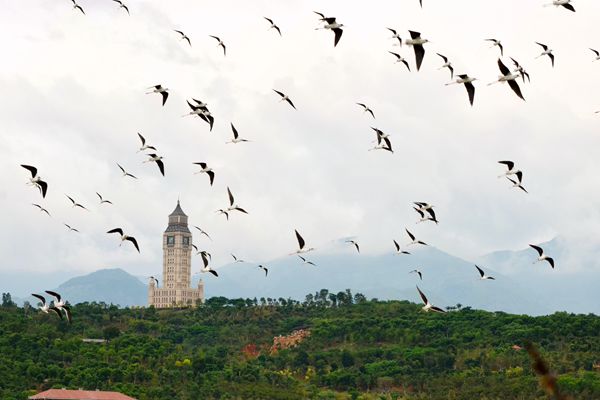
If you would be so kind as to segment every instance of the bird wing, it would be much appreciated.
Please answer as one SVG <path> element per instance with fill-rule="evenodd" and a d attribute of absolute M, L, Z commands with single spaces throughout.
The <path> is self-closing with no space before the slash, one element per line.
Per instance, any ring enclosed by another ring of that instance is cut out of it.
<path fill-rule="evenodd" d="M 393 240 L 393 242 L 397 251 L 400 251 L 400 247 L 398 243 L 396 242 L 398 241 Z"/>
<path fill-rule="evenodd" d="M 576 12 L 575 7 L 574 9 L 573 5 L 566 3 L 568 4 L 562 4 L 563 7 L 573 12 Z"/>
<path fill-rule="evenodd" d="M 415 240 L 415 236 L 407 229 L 405 228 L 406 231 L 408 235 L 411 239 L 412 240 L 414 241 Z"/>
<path fill-rule="evenodd" d="M 469 101 L 472 107 L 474 100 L 475 92 L 475 88 L 473 84 L 470 82 L 465 82 L 464 85 L 468 93 Z"/>
<path fill-rule="evenodd" d="M 209 261 L 206 254 L 203 251 L 201 254 L 201 259 L 202 257 L 203 264 L 205 268 L 208 267 Z"/>
<path fill-rule="evenodd" d="M 210 130 L 211 132 L 214 124 L 214 117 L 210 116 L 212 115 L 208 115 L 205 117 L 208 121 L 206 122 L 208 122 L 210 126 Z"/>
<path fill-rule="evenodd" d="M 234 209 L 243 213 L 248 214 L 248 212 L 242 208 L 241 207 L 237 207 Z"/>
<path fill-rule="evenodd" d="M 390 51 L 387 52 L 395 56 L 399 59 L 401 59 L 401 56 L 397 53 Z"/>
<path fill-rule="evenodd" d="M 387 148 L 387 150 L 392 151 L 392 147 L 390 139 L 388 137 L 384 137 L 383 140 L 385 141 Z"/>
<path fill-rule="evenodd" d="M 281 37 L 282 35 L 280 28 L 276 25 L 274 25 L 273 28 L 278 32 Z"/>
<path fill-rule="evenodd" d="M 36 168 L 32 166 L 26 165 L 22 165 L 20 166 L 26 169 L 31 173 L 33 179 L 37 174 L 37 168 Z"/>
<path fill-rule="evenodd" d="M 512 170 L 514 167 L 514 162 L 512 161 L 498 161 L 498 163 L 503 164 L 507 166 L 508 170 Z"/>
<path fill-rule="evenodd" d="M 432 311 L 440 313 L 446 313 L 446 311 L 436 306 L 432 306 L 431 309 Z"/>
<path fill-rule="evenodd" d="M 273 20 L 269 18 L 265 17 L 262 17 L 270 23 L 273 24 Z"/>
<path fill-rule="evenodd" d="M 54 297 L 59 303 L 61 300 L 61 295 L 53 291 L 46 290 L 45 292 Z"/>
<path fill-rule="evenodd" d="M 166 102 L 169 95 L 169 93 L 165 91 L 161 92 L 161 93 L 163 101 L 162 99 L 162 105 L 164 106 Z"/>
<path fill-rule="evenodd" d="M 45 198 L 48 186 L 46 182 L 40 180 L 40 181 L 37 182 L 37 184 L 40 188 L 42 193 L 43 198 Z"/>
<path fill-rule="evenodd" d="M 299 246 L 300 249 L 303 249 L 305 245 L 305 241 L 296 229 L 295 232 L 295 233 Z"/>
<path fill-rule="evenodd" d="M 65 305 L 62 308 L 64 311 L 67 317 L 67 321 L 70 323 L 72 323 L 72 316 L 71 312 L 70 307 L 69 307 Z"/>
<path fill-rule="evenodd" d="M 521 92 L 521 90 L 516 80 L 509 80 L 508 83 L 510 87 L 517 96 L 523 100 L 525 100 Z"/>
<path fill-rule="evenodd" d="M 215 276 L 216 277 L 218 277 L 218 273 L 214 270 L 211 269 L 207 272 L 209 272 Z"/>
<path fill-rule="evenodd" d="M 523 174 L 522 171 L 518 171 L 514 174 L 517 176 L 518 180 L 519 183 L 523 182 L 522 181 Z"/>
<path fill-rule="evenodd" d="M 113 233 L 117 233 L 121 235 L 122 237 L 123 235 L 123 230 L 120 228 L 115 228 L 113 229 L 108 231 L 107 234 Z"/>
<path fill-rule="evenodd" d="M 433 209 L 434 208 L 428 208 L 426 211 L 429 213 L 432 219 L 432 220 L 437 222 L 435 212 Z"/>
<path fill-rule="evenodd" d="M 356 242 L 353 243 L 356 248 L 358 252 L 359 254 L 360 252 L 360 248 L 358 243 Z"/>
<path fill-rule="evenodd" d="M 414 210 L 420 214 L 421 218 L 424 218 L 424 212 L 419 209 L 415 207 L 413 207 Z"/>
<path fill-rule="evenodd" d="M 596 56 L 600 56 L 600 52 L 594 49 L 590 48 L 590 50 L 596 54 Z"/>
<path fill-rule="evenodd" d="M 231 254 L 231 255 L 235 261 L 237 261 L 237 257 L 233 254 Z"/>
<path fill-rule="evenodd" d="M 422 280 L 422 273 L 419 271 L 417 271 L 417 273 L 419 276 L 420 280 Z"/>
<path fill-rule="evenodd" d="M 234 202 L 234 198 L 228 186 L 227 189 L 227 190 L 230 203 L 230 206 L 233 206 Z"/>
<path fill-rule="evenodd" d="M 76 205 L 76 203 L 73 198 L 69 197 L 71 196 L 66 195 L 66 197 L 74 204 L 72 205 Z"/>
<path fill-rule="evenodd" d="M 540 247 L 535 245 L 531 245 L 530 243 L 530 247 L 536 250 L 541 258 L 542 254 L 543 256 L 543 249 Z"/>
<path fill-rule="evenodd" d="M 215 173 L 212 171 L 208 171 L 207 174 L 209 176 L 210 180 L 210 185 L 212 186 L 214 181 Z"/>
<path fill-rule="evenodd" d="M 395 30 L 391 28 L 385 28 L 388 30 L 394 34 L 392 35 L 397 35 L 397 34 L 396 30 Z"/>
<path fill-rule="evenodd" d="M 223 49 L 224 53 L 224 56 L 226 56 L 226 48 L 225 44 L 221 43 L 220 45 Z"/>
<path fill-rule="evenodd" d="M 220 42 L 221 42 L 220 38 L 215 36 L 209 35 L 211 37 L 215 39 Z"/>
<path fill-rule="evenodd" d="M 454 69 L 451 65 L 447 67 L 450 71 L 451 73 L 451 79 L 453 79 Z"/>
<path fill-rule="evenodd" d="M 334 47 L 337 46 L 338 43 L 341 38 L 342 34 L 343 34 L 343 30 L 339 28 L 334 28 L 333 31 L 335 36 L 334 37 Z"/>
<path fill-rule="evenodd" d="M 336 22 L 336 17 L 326 17 L 328 18 L 323 18 L 323 20 L 329 24 L 332 24 Z"/>
<path fill-rule="evenodd" d="M 233 133 L 234 139 L 237 139 L 239 135 L 238 136 L 238 132 L 237 130 L 234 126 L 232 122 L 231 124 L 231 128 Z"/>
<path fill-rule="evenodd" d="M 198 247 L 196 245 L 192 244 L 191 243 L 191 247 L 195 249 L 197 251 L 198 251 Z"/>
<path fill-rule="evenodd" d="M 554 259 L 549 257 L 545 259 L 547 260 L 546 261 L 550 264 L 553 269 L 554 269 Z"/>
<path fill-rule="evenodd" d="M 439 53 L 436 53 L 437 55 L 443 59 L 446 64 L 448 62 L 448 58 L 445 56 Z"/>
<path fill-rule="evenodd" d="M 477 270 L 478 270 L 481 277 L 483 278 L 485 274 L 484 275 L 484 271 L 481 268 L 476 265 L 475 266 Z"/>
<path fill-rule="evenodd" d="M 49 310 L 51 310 L 57 314 L 60 318 L 62 321 L 63 317 L 62 314 L 58 308 L 54 307 L 49 307 Z"/>
<path fill-rule="evenodd" d="M 182 37 L 186 35 L 181 31 L 179 30 L 174 30 L 175 32 L 179 33 Z"/>
<path fill-rule="evenodd" d="M 501 56 L 503 56 L 503 45 L 500 43 L 498 43 L 498 46 L 501 52 Z"/>
<path fill-rule="evenodd" d="M 141 141 L 143 147 L 145 144 L 145 138 L 138 132 L 137 134 Z"/>
<path fill-rule="evenodd" d="M 499 58 L 497 62 L 500 70 L 503 75 L 505 75 L 505 76 L 510 74 L 510 70 L 503 64 L 500 58 Z"/>
<path fill-rule="evenodd" d="M 548 53 L 549 58 L 550 58 L 552 63 L 552 67 L 554 67 L 554 63 L 555 59 L 554 55 L 551 52 L 549 55 Z"/>
<path fill-rule="evenodd" d="M 285 100 L 295 109 L 297 108 L 295 106 L 289 97 Z"/>
<path fill-rule="evenodd" d="M 281 92 L 274 89 L 272 90 L 275 92 L 282 97 L 286 96 L 284 94 L 284 93 Z"/>
<path fill-rule="evenodd" d="M 125 169 L 119 164 L 117 163 L 118 166 L 123 173 L 126 173 Z"/>
<path fill-rule="evenodd" d="M 96 193 L 97 195 L 101 201 L 102 203 L 103 199 L 102 196 L 97 192 Z"/>
<path fill-rule="evenodd" d="M 534 42 L 543 48 L 545 50 L 549 49 L 548 48 L 548 46 L 544 44 L 538 42 Z"/>
<path fill-rule="evenodd" d="M 38 298 L 42 303 L 44 306 L 46 303 L 46 301 L 44 297 L 38 294 L 30 294 L 34 297 Z"/>
<path fill-rule="evenodd" d="M 428 300 L 424 293 L 420 290 L 418 286 L 417 285 L 417 289 L 424 304 L 429 304 Z"/>
<path fill-rule="evenodd" d="M 137 250 L 139 253 L 140 251 L 137 241 L 134 237 L 127 237 L 126 240 L 131 242 Z"/>
<path fill-rule="evenodd" d="M 421 65 L 425 54 L 425 50 L 423 46 L 421 45 L 413 45 L 413 48 L 415 53 L 417 70 L 420 70 Z"/>
<path fill-rule="evenodd" d="M 163 164 L 162 160 L 157 160 L 155 161 L 158 166 L 160 171 L 163 176 L 165 175 L 164 168 L 164 162 Z"/>
<path fill-rule="evenodd" d="M 324 19 L 325 18 L 324 14 L 323 14 L 319 12 L 314 11 L 312 12 L 320 16 L 322 18 L 320 19 Z"/>
<path fill-rule="evenodd" d="M 405 60 L 400 61 L 406 66 L 409 72 L 411 71 L 410 68 L 410 67 L 407 61 Z"/>
<path fill-rule="evenodd" d="M 371 117 L 375 118 L 375 116 L 372 110 L 368 108 L 367 107 L 367 112 L 368 112 L 373 116 Z"/>
<path fill-rule="evenodd" d="M 191 42 L 189 38 L 190 37 L 185 36 L 184 38 L 188 43 L 191 47 Z"/>
<path fill-rule="evenodd" d="M 203 162 L 197 162 L 192 164 L 196 165 L 200 165 L 201 167 L 201 168 L 205 169 L 207 165 L 207 163 Z"/>
<path fill-rule="evenodd" d="M 519 68 L 520 66 L 519 64 L 514 58 L 510 57 L 510 58 L 515 66 L 515 67 Z"/>
<path fill-rule="evenodd" d="M 420 38 L 421 34 L 420 32 L 413 31 L 409 30 L 409 32 L 411 36 L 412 39 L 416 39 Z"/>

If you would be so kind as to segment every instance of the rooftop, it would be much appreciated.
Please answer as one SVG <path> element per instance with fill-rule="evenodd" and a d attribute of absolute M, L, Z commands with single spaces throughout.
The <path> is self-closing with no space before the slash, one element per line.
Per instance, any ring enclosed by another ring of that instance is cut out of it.
<path fill-rule="evenodd" d="M 136 399 L 117 392 L 95 391 L 75 390 L 55 389 L 51 389 L 32 396 L 28 399 L 33 400 L 37 399 L 42 400 L 136 400 Z"/>
<path fill-rule="evenodd" d="M 177 215 L 183 216 L 187 216 L 182 209 L 180 205 L 180 203 L 178 199 L 176 208 L 174 210 L 169 216 L 179 216 Z"/>

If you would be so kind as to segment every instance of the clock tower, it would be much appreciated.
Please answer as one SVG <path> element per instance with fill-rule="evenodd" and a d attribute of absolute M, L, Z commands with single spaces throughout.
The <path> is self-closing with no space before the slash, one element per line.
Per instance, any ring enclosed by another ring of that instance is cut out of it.
<path fill-rule="evenodd" d="M 168 225 L 162 237 L 163 259 L 162 287 L 158 288 L 154 280 L 150 281 L 149 292 L 149 305 L 153 305 L 158 308 L 162 308 L 178 306 L 195 306 L 198 300 L 204 301 L 204 293 L 203 280 L 199 281 L 197 288 L 191 288 L 191 273 L 192 235 L 188 227 L 188 217 L 183 211 L 178 200 L 175 210 L 169 216 Z"/>

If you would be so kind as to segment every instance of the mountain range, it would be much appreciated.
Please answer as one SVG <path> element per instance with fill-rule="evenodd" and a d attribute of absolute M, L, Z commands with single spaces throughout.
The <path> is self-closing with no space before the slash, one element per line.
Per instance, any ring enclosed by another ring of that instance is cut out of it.
<path fill-rule="evenodd" d="M 597 289 L 600 281 L 597 269 L 582 269 L 571 272 L 574 268 L 567 263 L 574 262 L 563 239 L 557 238 L 541 245 L 556 259 L 556 270 L 552 269 L 546 262 L 534 263 L 538 254 L 530 248 L 514 251 L 501 251 L 488 254 L 473 262 L 461 259 L 431 246 L 411 247 L 411 255 L 398 255 L 391 253 L 376 255 L 359 254 L 343 238 L 325 248 L 303 255 L 317 266 L 305 264 L 296 256 L 286 256 L 261 263 L 269 269 L 268 277 L 255 263 L 232 263 L 218 268 L 219 278 L 203 273 L 206 297 L 223 296 L 231 298 L 262 297 L 304 299 L 305 295 L 326 288 L 331 292 L 343 291 L 348 288 L 369 298 L 388 299 L 403 299 L 415 302 L 421 302 L 416 289 L 417 285 L 426 293 L 432 303 L 442 307 L 460 305 L 492 311 L 501 311 L 519 314 L 541 315 L 559 311 L 600 314 L 600 293 Z M 147 286 L 142 280 L 120 269 L 104 269 L 84 276 L 74 277 L 54 288 L 71 302 L 100 301 L 127 306 L 143 306 L 147 304 Z M 480 281 L 475 263 L 496 279 L 492 281 Z M 423 274 L 423 280 L 409 271 L 418 268 Z M 195 274 L 193 281 L 194 287 L 201 276 Z M 23 293 L 15 292 L 20 301 Z M 33 298 L 23 298 L 33 303 Z"/>

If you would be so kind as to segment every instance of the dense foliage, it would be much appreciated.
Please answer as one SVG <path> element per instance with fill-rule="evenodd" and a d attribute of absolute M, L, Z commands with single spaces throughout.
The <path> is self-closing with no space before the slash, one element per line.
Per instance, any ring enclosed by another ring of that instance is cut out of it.
<path fill-rule="evenodd" d="M 52 315 L 46 315 L 29 306 L 18 308 L 9 300 L 0 307 L 0 399 L 5 400 L 22 400 L 35 393 L 49 388 L 82 388 L 120 391 L 138 399 L 464 399 L 544 399 L 526 352 L 512 347 L 528 341 L 535 343 L 559 377 L 561 388 L 578 399 L 600 399 L 600 371 L 595 369 L 600 358 L 600 316 L 560 313 L 543 318 L 478 311 L 458 306 L 445 315 L 420 313 L 419 306 L 407 302 L 367 300 L 361 294 L 353 295 L 348 291 L 335 294 L 322 290 L 300 302 L 283 299 L 237 299 L 213 298 L 197 309 L 157 310 L 153 308 L 123 309 L 105 304 L 85 303 L 73 306 L 74 324 L 69 325 Z M 300 335 L 296 347 L 272 351 L 274 337 L 299 330 L 311 333 Z M 106 338 L 104 344 L 84 343 L 82 338 Z"/>

